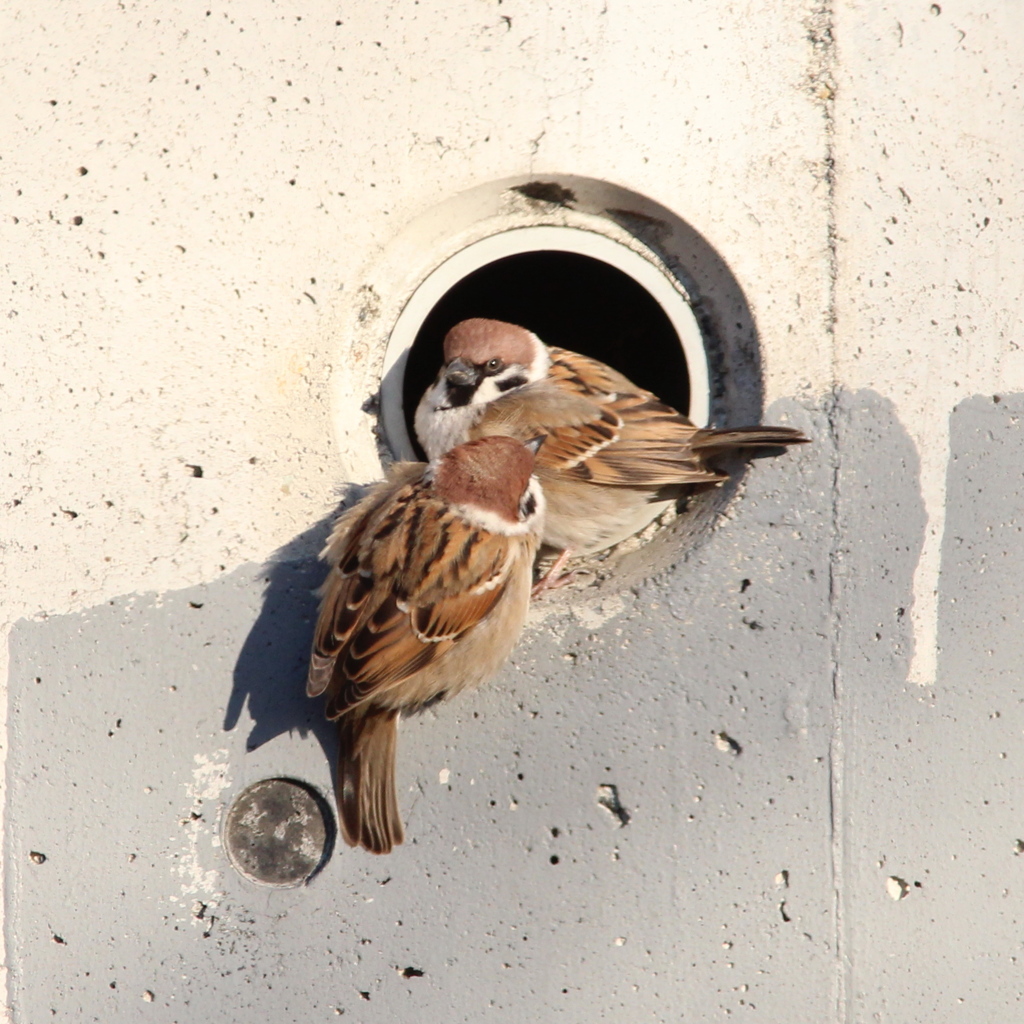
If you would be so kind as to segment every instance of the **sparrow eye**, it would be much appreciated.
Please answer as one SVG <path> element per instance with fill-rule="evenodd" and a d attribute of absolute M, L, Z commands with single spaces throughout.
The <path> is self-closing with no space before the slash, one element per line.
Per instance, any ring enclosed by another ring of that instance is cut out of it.
<path fill-rule="evenodd" d="M 495 357 L 487 361 L 485 365 L 485 369 L 490 372 L 495 372 L 502 368 L 502 362 L 500 358 Z"/>

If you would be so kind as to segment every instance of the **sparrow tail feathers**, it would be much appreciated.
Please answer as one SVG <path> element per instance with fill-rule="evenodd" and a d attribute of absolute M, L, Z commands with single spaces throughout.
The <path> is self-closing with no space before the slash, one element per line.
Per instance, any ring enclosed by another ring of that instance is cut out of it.
<path fill-rule="evenodd" d="M 404 841 L 404 832 L 399 813 L 395 781 L 395 756 L 397 741 L 397 710 L 359 710 L 355 709 L 339 719 L 340 750 L 337 783 L 337 800 L 343 837 L 349 846 L 362 846 L 374 854 L 384 854 Z"/>
<path fill-rule="evenodd" d="M 783 446 L 808 442 L 809 438 L 794 428 L 757 426 L 719 429 L 702 429 L 697 431 L 692 440 L 692 450 L 704 452 L 710 449 L 736 447 L 764 447 Z"/>

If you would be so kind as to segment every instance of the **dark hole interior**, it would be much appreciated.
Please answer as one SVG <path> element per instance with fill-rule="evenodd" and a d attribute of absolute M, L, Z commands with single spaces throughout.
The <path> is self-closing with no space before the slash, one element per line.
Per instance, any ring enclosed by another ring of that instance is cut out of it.
<path fill-rule="evenodd" d="M 684 413 L 689 407 L 689 377 L 680 341 L 668 317 L 648 291 L 627 274 L 600 260 L 566 251 L 546 250 L 516 254 L 487 264 L 465 277 L 440 299 L 421 326 L 409 354 L 403 385 L 403 404 L 409 436 L 415 441 L 413 418 L 417 404 L 440 368 L 443 337 L 456 322 L 473 317 L 486 317 L 516 323 L 534 332 L 546 343 L 584 353 L 609 364 Z"/>

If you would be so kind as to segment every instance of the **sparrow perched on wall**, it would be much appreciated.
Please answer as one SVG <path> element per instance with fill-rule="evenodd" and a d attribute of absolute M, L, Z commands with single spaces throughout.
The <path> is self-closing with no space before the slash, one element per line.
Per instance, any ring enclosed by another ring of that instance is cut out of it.
<path fill-rule="evenodd" d="M 404 839 L 394 782 L 398 716 L 486 681 L 507 658 L 523 625 L 529 600 L 533 563 L 540 540 L 545 501 L 533 471 L 538 438 L 527 445 L 508 437 L 490 436 L 457 446 L 430 463 L 401 463 L 392 467 L 387 478 L 338 520 L 323 555 L 332 568 L 321 590 L 322 602 L 314 638 L 306 694 L 326 697 L 326 717 L 339 720 L 340 752 L 336 790 L 343 837 L 349 845 L 360 845 L 374 853 L 387 853 Z"/>
<path fill-rule="evenodd" d="M 563 553 L 547 578 L 556 573 L 569 555 L 598 552 L 638 532 L 674 501 L 701 485 L 717 484 L 728 477 L 711 466 L 708 460 L 725 449 L 775 447 L 808 441 L 798 430 L 783 427 L 697 428 L 687 418 L 607 365 L 578 353 L 544 345 L 538 337 L 522 327 L 500 321 L 475 318 L 457 323 L 444 338 L 444 366 L 418 405 L 414 424 L 421 444 L 431 459 L 463 441 L 496 434 L 522 438 L 545 437 L 535 465 L 547 502 L 543 542 Z"/>

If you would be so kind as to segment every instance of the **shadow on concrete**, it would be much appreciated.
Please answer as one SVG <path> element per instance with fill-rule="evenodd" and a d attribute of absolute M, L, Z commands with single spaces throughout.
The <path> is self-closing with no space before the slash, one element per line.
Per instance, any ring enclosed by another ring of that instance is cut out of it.
<path fill-rule="evenodd" d="M 686 289 L 693 312 L 699 324 L 708 361 L 712 424 L 718 426 L 737 426 L 762 422 L 764 396 L 758 327 L 740 283 L 723 257 L 698 230 L 665 208 L 644 197 L 635 209 L 605 209 L 606 215 L 648 245 L 664 262 Z"/>
<path fill-rule="evenodd" d="M 280 734 L 297 730 L 302 737 L 311 732 L 319 741 L 332 765 L 336 757 L 336 727 L 324 718 L 322 701 L 309 699 L 304 692 L 311 642 L 320 600 L 315 592 L 326 576 L 326 566 L 318 558 L 337 516 L 363 496 L 366 488 L 351 484 L 344 486 L 344 497 L 336 510 L 279 550 L 265 568 L 265 588 L 261 610 L 242 647 L 233 671 L 233 688 L 227 704 L 223 726 L 225 732 L 235 729 L 246 705 L 253 724 L 246 741 L 247 750 L 254 750 Z"/>
<path fill-rule="evenodd" d="M 1024 475 L 1021 471 L 1024 441 L 1019 424 L 1024 412 L 1024 394 L 1003 393 L 998 395 L 974 395 L 959 402 L 950 414 L 950 452 L 946 488 L 946 517 L 943 535 L 938 628 L 940 657 L 937 683 L 945 689 L 972 695 L 979 707 L 1013 702 L 1020 707 L 1024 692 L 1020 667 L 1024 653 L 1020 624 L 1020 609 L 1024 603 Z M 986 711 L 985 726 L 991 730 Z"/>

